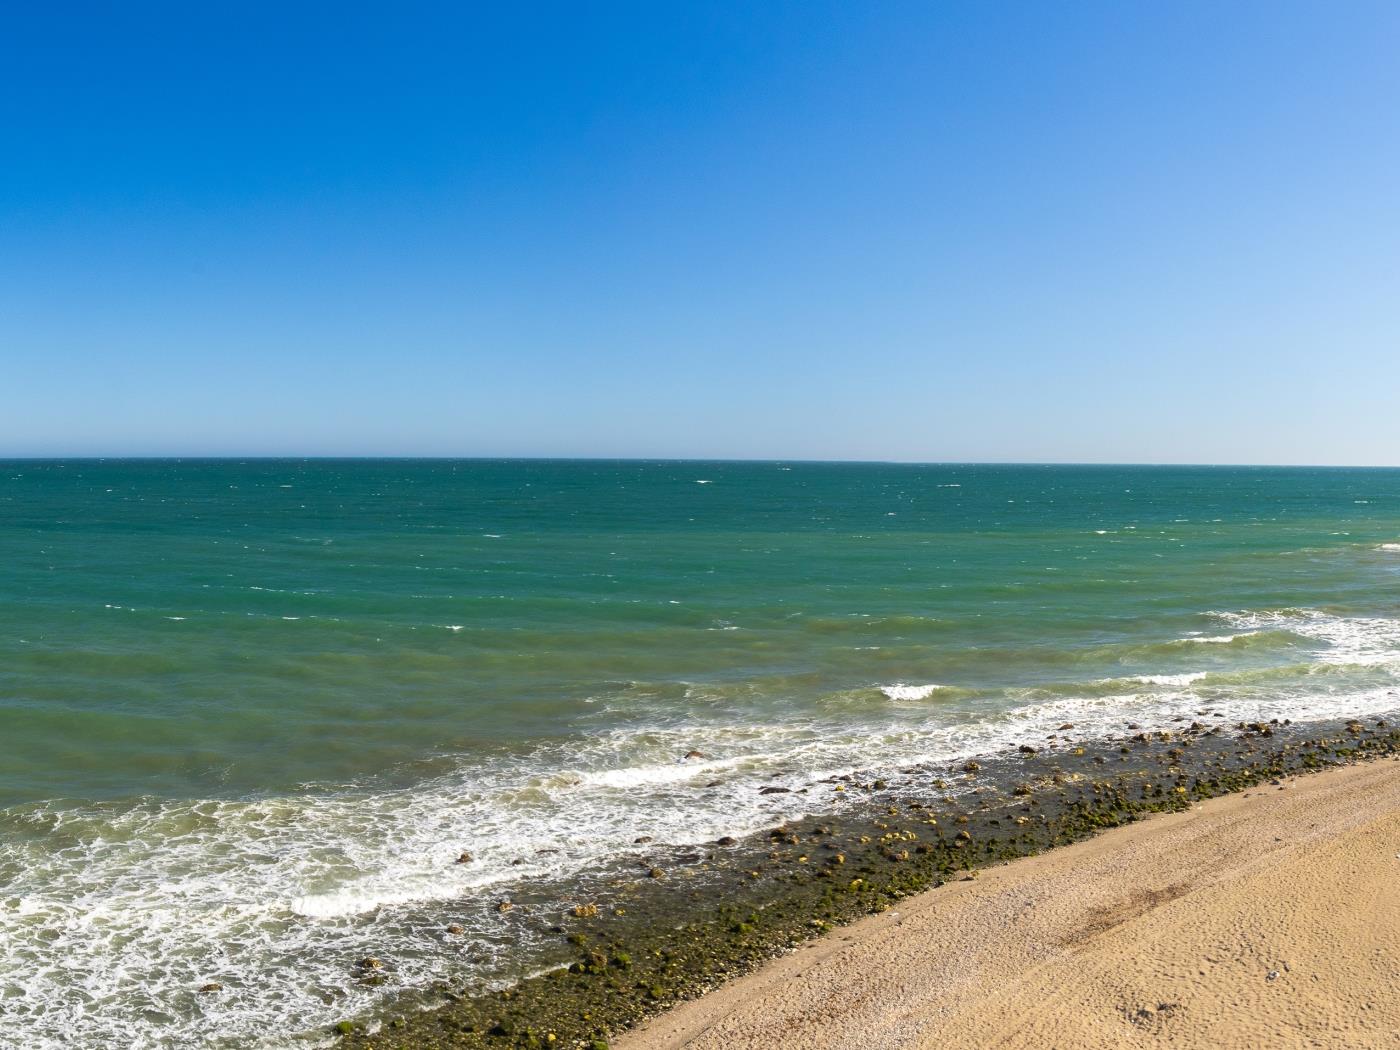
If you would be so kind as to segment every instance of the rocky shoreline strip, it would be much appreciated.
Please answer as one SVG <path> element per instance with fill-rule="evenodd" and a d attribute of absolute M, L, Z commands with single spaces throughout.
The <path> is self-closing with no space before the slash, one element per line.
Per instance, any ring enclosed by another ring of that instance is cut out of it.
<path fill-rule="evenodd" d="M 556 963 L 499 991 L 463 982 L 405 995 L 385 1016 L 345 1020 L 333 1032 L 346 1050 L 385 1050 L 532 1047 L 607 1048 L 610 1037 L 681 1001 L 692 999 L 829 929 L 881 912 L 911 895 L 949 882 L 976 879 L 983 868 L 1078 841 L 1151 814 L 1187 809 L 1192 803 L 1300 774 L 1400 752 L 1400 730 L 1382 719 L 1293 726 L 1279 722 L 1223 725 L 1194 722 L 1173 730 L 1148 731 L 1129 725 L 1123 739 L 1082 745 L 1061 737 L 1001 756 L 944 768 L 913 768 L 872 780 L 853 773 L 826 783 L 833 793 L 859 792 L 862 803 L 829 816 L 814 816 L 690 852 L 641 848 L 565 902 L 522 894 L 501 904 L 501 919 L 554 939 Z M 351 979 L 377 981 L 387 961 L 369 958 L 348 964 Z"/>

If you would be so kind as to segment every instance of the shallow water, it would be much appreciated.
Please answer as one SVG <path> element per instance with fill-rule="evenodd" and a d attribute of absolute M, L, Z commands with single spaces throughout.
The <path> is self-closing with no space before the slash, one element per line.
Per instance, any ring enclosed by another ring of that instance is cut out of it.
<path fill-rule="evenodd" d="M 1082 735 L 1160 723 L 1204 705 L 1231 718 L 1312 720 L 1395 709 L 1400 687 L 1400 470 L 439 461 L 0 462 L 0 941 L 11 964 L 0 978 L 0 1045 L 59 1046 L 80 1029 L 94 1046 L 277 1045 L 371 1003 L 382 992 L 347 980 L 347 959 L 392 950 L 419 983 L 450 972 L 506 973 L 529 965 L 531 945 L 502 943 L 485 902 L 526 878 L 582 875 L 640 834 L 679 844 L 739 833 L 812 808 L 811 796 L 757 793 L 759 785 L 800 786 L 829 773 L 987 754 L 1070 720 Z M 432 906 L 480 899 L 464 937 L 441 937 Z"/>

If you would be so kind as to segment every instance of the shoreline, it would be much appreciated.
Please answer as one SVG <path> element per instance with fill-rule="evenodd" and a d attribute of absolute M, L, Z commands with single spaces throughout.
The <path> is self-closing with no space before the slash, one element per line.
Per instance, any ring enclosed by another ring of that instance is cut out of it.
<path fill-rule="evenodd" d="M 915 896 L 887 914 L 869 917 L 778 959 L 712 993 L 653 1018 L 611 1044 L 618 1050 L 750 1050 L 775 1046 L 836 1050 L 1129 1047 L 1238 1050 L 1255 1047 L 1373 1047 L 1400 1037 L 1400 1002 L 1393 993 L 1400 970 L 1400 895 L 1392 890 L 1400 870 L 1400 762 L 1390 760 L 1353 765 L 1207 801 L 1047 853 L 986 870 L 981 878 Z"/>
<path fill-rule="evenodd" d="M 980 871 L 1020 857 L 1063 854 L 1063 847 L 1156 813 L 1183 812 L 1199 802 L 1314 770 L 1400 753 L 1400 731 L 1382 718 L 1367 726 L 1354 720 L 1301 726 L 1275 723 L 1188 725 L 1077 745 L 1068 737 L 949 769 L 921 767 L 902 770 L 898 782 L 864 781 L 858 773 L 822 781 L 834 792 L 862 792 L 863 810 L 807 817 L 740 840 L 722 839 L 702 851 L 686 853 L 646 846 L 597 875 L 590 893 L 562 901 L 550 886 L 500 905 L 503 928 L 542 934 L 557 944 L 553 963 L 503 989 L 450 983 L 400 997 L 395 1014 L 345 1020 L 333 1030 L 345 1048 L 581 1047 L 598 1050 L 647 1019 L 769 965 L 823 933 L 889 912 L 920 892 L 977 878 Z M 377 966 L 358 975 L 368 982 L 384 979 Z"/>

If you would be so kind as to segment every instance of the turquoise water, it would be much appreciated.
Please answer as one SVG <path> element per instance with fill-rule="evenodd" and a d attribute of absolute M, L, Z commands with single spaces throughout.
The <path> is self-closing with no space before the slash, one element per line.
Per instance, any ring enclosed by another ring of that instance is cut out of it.
<path fill-rule="evenodd" d="M 506 889 L 516 879 L 581 872 L 640 833 L 680 844 L 753 829 L 812 803 L 753 789 L 835 771 L 990 753 L 1066 720 L 1092 735 L 1208 708 L 1231 717 L 1312 719 L 1400 708 L 1400 470 L 482 461 L 252 461 L 0 462 L 0 939 L 12 964 L 0 978 L 0 1045 L 56 1046 L 78 1025 L 102 1046 L 274 1045 L 367 1003 L 375 990 L 345 987 L 345 958 L 392 949 L 416 960 L 419 980 L 500 959 L 489 937 L 449 945 L 424 937 L 415 917 L 427 903 Z M 215 1000 L 192 991 L 209 979 L 227 986 Z M 466 847 L 476 863 L 450 863 Z"/>

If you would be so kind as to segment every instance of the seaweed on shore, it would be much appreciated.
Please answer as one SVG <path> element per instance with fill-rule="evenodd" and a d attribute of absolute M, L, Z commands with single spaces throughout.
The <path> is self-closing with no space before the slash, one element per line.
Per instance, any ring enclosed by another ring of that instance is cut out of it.
<path fill-rule="evenodd" d="M 425 996 L 406 997 L 393 1015 L 343 1021 L 335 1030 L 345 1050 L 452 1050 L 556 1047 L 606 1049 L 609 1037 L 682 1000 L 693 998 L 834 927 L 887 909 L 907 896 L 976 874 L 981 868 L 1081 840 L 1154 813 L 1186 809 L 1191 803 L 1311 771 L 1400 752 L 1400 732 L 1382 720 L 1368 727 L 1355 721 L 1303 728 L 1274 723 L 1239 724 L 1231 731 L 1196 723 L 1175 732 L 1142 733 L 1097 747 L 1023 747 L 1014 756 L 956 767 L 908 769 L 897 785 L 852 775 L 840 786 L 864 792 L 868 803 L 855 813 L 804 818 L 737 841 L 723 839 L 701 853 L 677 857 L 671 869 L 655 866 L 607 883 L 610 899 L 555 910 L 559 922 L 546 929 L 558 940 L 560 965 L 495 992 L 444 983 Z M 962 801 L 947 793 L 952 783 L 973 788 Z"/>

